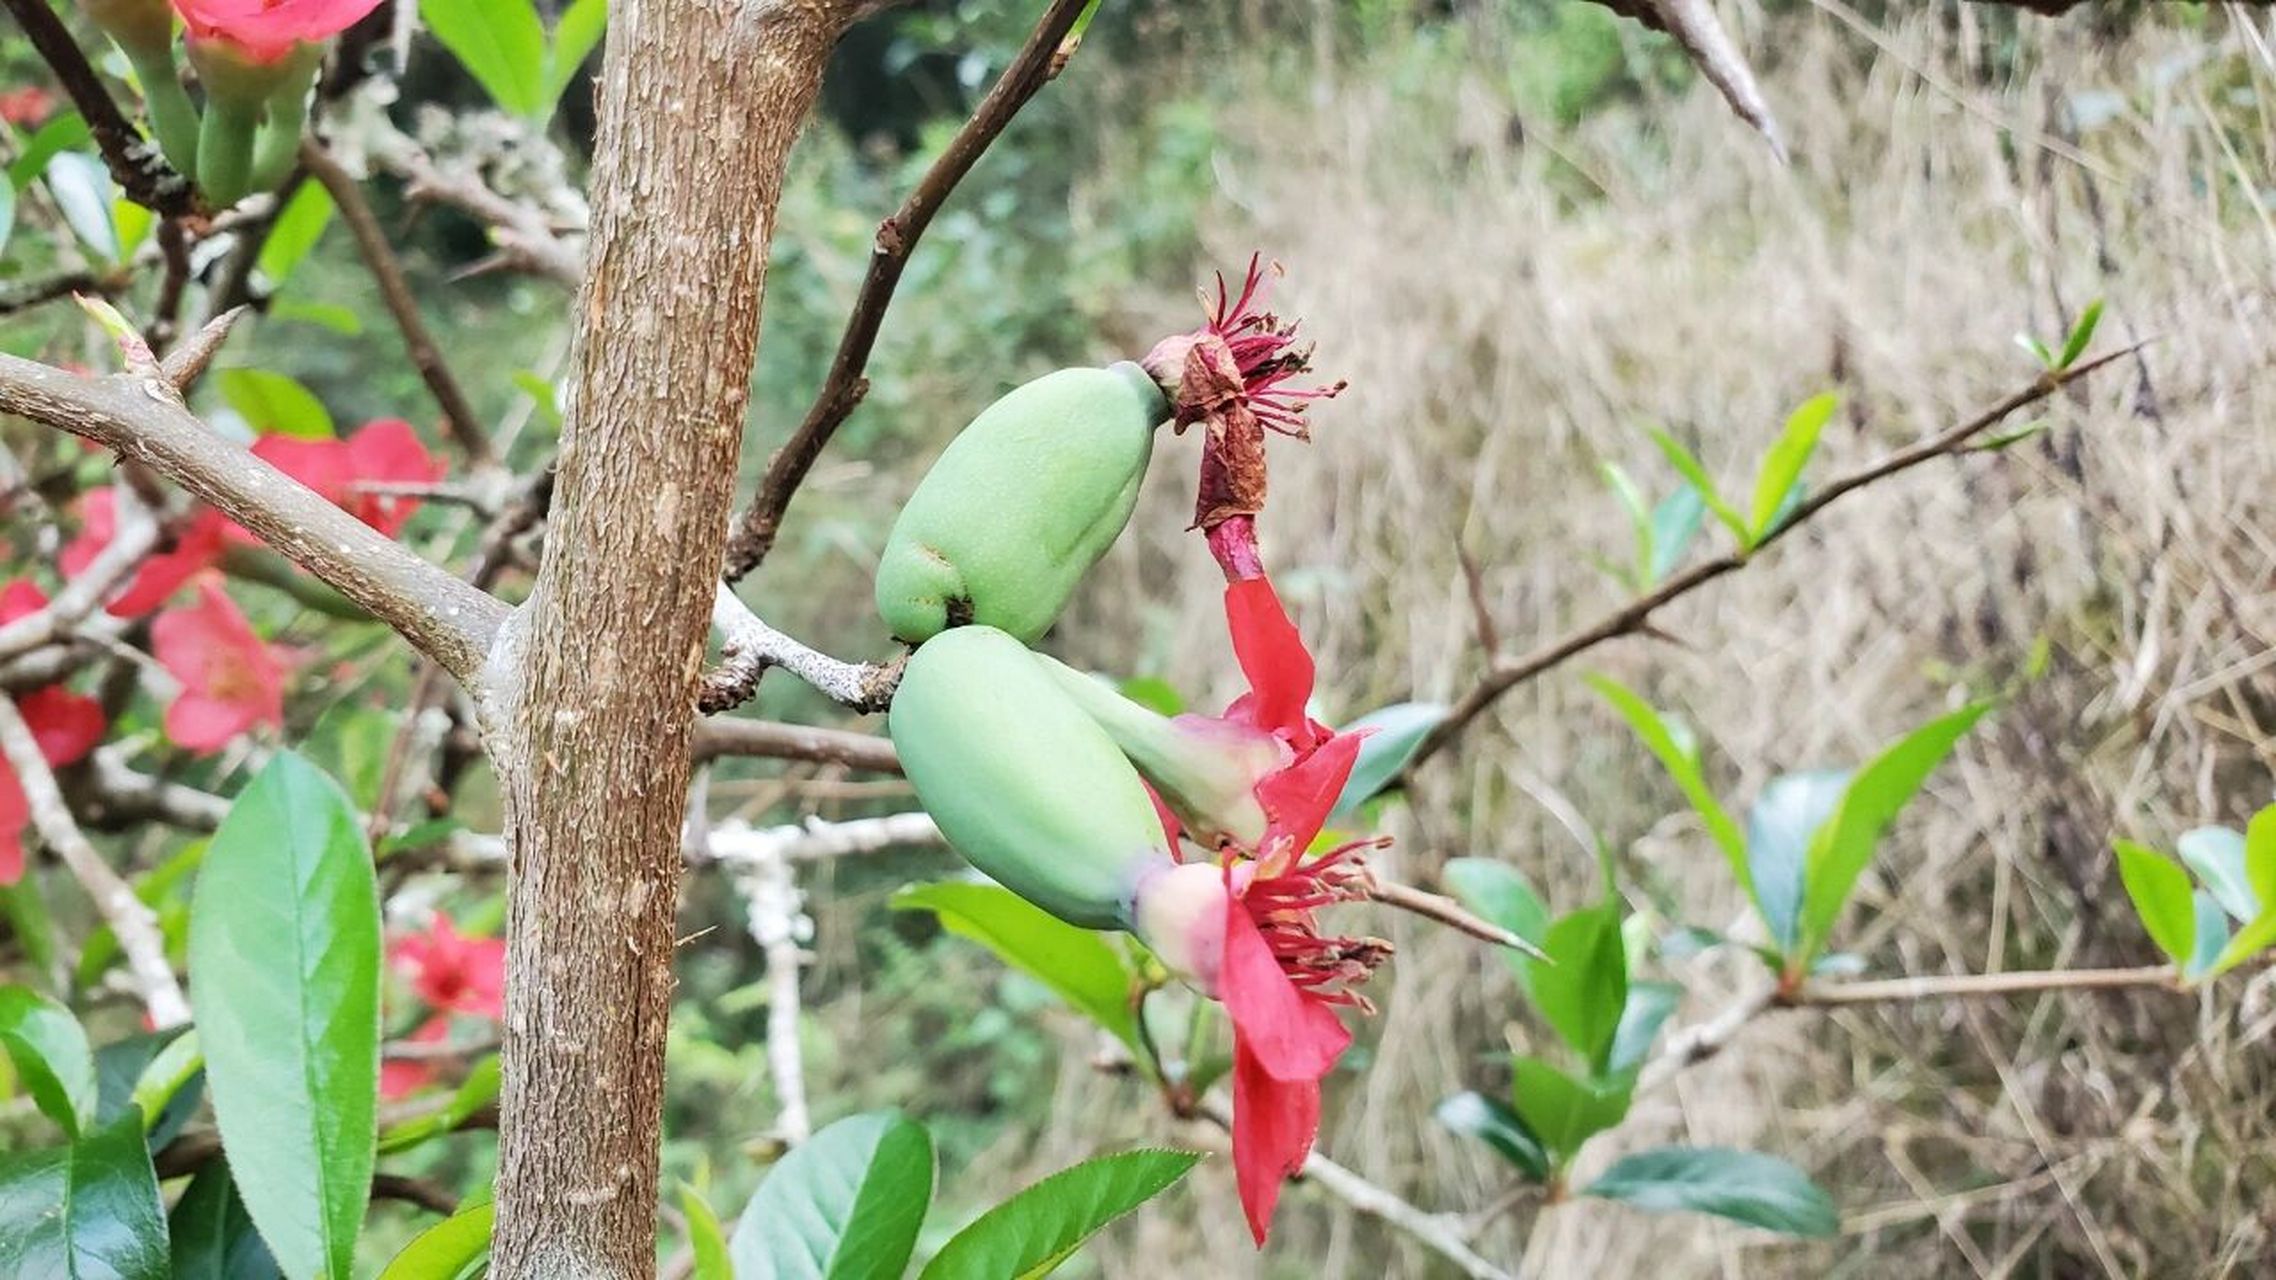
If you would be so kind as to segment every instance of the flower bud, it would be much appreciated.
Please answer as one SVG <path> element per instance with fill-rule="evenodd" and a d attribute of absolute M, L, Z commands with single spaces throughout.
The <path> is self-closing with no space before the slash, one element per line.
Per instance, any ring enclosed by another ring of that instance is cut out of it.
<path fill-rule="evenodd" d="M 950 844 L 976 868 L 1037 906 L 1072 924 L 1093 929 L 1129 929 L 1139 884 L 1175 864 L 1163 828 L 1139 777 L 1105 734 L 1011 636 L 991 626 L 967 626 L 941 633 L 912 655 L 893 700 L 888 726 L 904 771 Z"/>
<path fill-rule="evenodd" d="M 1148 374 L 1133 364 L 1062 370 L 1022 385 L 989 407 L 952 441 L 908 501 L 894 525 L 877 571 L 876 602 L 896 638 L 917 644 L 967 621 L 998 628 L 1025 644 L 1039 638 L 1054 622 L 1080 580 L 1119 534 L 1130 516 L 1150 456 L 1153 428 L 1167 416 L 1167 402 Z"/>

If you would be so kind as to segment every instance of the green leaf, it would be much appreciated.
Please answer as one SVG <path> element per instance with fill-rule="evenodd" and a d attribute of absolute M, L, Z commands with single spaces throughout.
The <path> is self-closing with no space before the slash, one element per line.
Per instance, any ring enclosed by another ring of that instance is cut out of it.
<path fill-rule="evenodd" d="M 471 1069 L 445 1107 L 402 1122 L 380 1134 L 377 1147 L 380 1154 L 390 1154 L 412 1148 L 455 1131 L 479 1110 L 497 1100 L 501 1085 L 500 1059 L 494 1054 L 483 1059 Z"/>
<path fill-rule="evenodd" d="M 1820 829 L 1807 861 L 1801 956 L 1804 960 L 1820 949 L 1871 857 L 1880 836 L 1967 731 L 1989 710 L 1990 703 L 1978 702 L 1925 724 L 1889 747 L 1858 771 L 1833 819 Z"/>
<path fill-rule="evenodd" d="M 1175 717 L 1186 710 L 1185 700 L 1173 684 L 1159 677 L 1142 676 L 1124 679 L 1117 688 L 1123 697 L 1161 715 Z"/>
<path fill-rule="evenodd" d="M 76 1138 L 95 1118 L 98 1090 L 94 1059 L 85 1032 L 67 1007 L 20 985 L 0 986 L 0 1044 L 38 1109 L 63 1128 L 67 1137 Z"/>
<path fill-rule="evenodd" d="M 2115 842 L 2122 884 L 2151 940 L 2177 965 L 2186 964 L 2193 952 L 2196 928 L 2192 886 L 2186 870 L 2162 854 L 2134 842 L 2121 840 Z"/>
<path fill-rule="evenodd" d="M 343 305 L 290 298 L 277 298 L 270 303 L 269 315 L 274 320 L 308 324 L 350 337 L 360 336 L 364 328 L 362 320 L 353 309 Z"/>
<path fill-rule="evenodd" d="M 1685 482 L 1655 506 L 1651 519 L 1650 533 L 1652 548 L 1644 585 L 1653 586 L 1666 579 L 1681 562 L 1700 532 L 1706 512 L 1706 503 L 1695 486 Z"/>
<path fill-rule="evenodd" d="M 2248 824 L 2246 835 L 2246 881 L 2263 913 L 2276 909 L 2276 805 L 2271 805 L 2257 812 Z"/>
<path fill-rule="evenodd" d="M 1660 1030 L 1679 1005 L 1684 989 L 1675 983 L 1648 981 L 1630 983 L 1607 1063 L 1609 1072 L 1618 1073 L 1639 1066 L 1649 1054 Z"/>
<path fill-rule="evenodd" d="M 169 1048 L 189 1033 L 181 1027 L 166 1031 L 134 1035 L 102 1046 L 95 1051 L 99 1094 L 97 1121 L 106 1124 L 137 1105 L 134 1094 L 153 1065 L 166 1057 Z M 163 1114 L 153 1120 L 145 1117 L 149 1144 L 153 1150 L 160 1149 L 178 1135 L 202 1104 L 204 1090 L 195 1076 L 168 1103 Z"/>
<path fill-rule="evenodd" d="M 1819 770 L 1783 775 L 1766 784 L 1748 813 L 1746 844 L 1755 900 L 1773 941 L 1784 951 L 1793 951 L 1800 944 L 1800 915 L 1805 893 L 1808 859 L 1813 840 L 1838 809 L 1853 775 L 1847 770 Z"/>
<path fill-rule="evenodd" d="M 1745 518 L 1720 495 L 1711 477 L 1696 457 L 1680 441 L 1663 429 L 1654 426 L 1648 430 L 1654 442 L 1668 461 L 1697 493 L 1708 509 L 1733 535 L 1742 550 L 1750 548 L 1752 544 L 1749 525 Z"/>
<path fill-rule="evenodd" d="M 1760 464 L 1752 499 L 1748 544 L 1758 543 L 1774 529 L 1777 521 L 1816 446 L 1823 429 L 1838 405 L 1839 397 L 1833 393 L 1824 393 L 1806 401 L 1790 415 L 1779 438 Z"/>
<path fill-rule="evenodd" d="M 173 1280 L 282 1280 L 282 1275 L 246 1212 L 223 1159 L 211 1159 L 192 1179 L 168 1216 L 171 1256 Z"/>
<path fill-rule="evenodd" d="M 0 1158 L 0 1275 L 81 1280 L 166 1280 L 169 1273 L 167 1230 L 140 1114 L 130 1109 L 115 1120 L 86 1132 L 67 1148 L 37 1150 Z"/>
<path fill-rule="evenodd" d="M 1510 865 L 1489 858 L 1465 857 L 1450 860 L 1441 875 L 1446 888 L 1471 911 L 1539 947 L 1545 938 L 1550 918 L 1547 909 L 1520 871 Z M 1502 948 L 1503 959 L 1529 991 L 1534 960 L 1516 948 Z"/>
<path fill-rule="evenodd" d="M 2058 369 L 2067 369 L 2076 363 L 2091 341 L 2102 317 L 2104 309 L 2104 300 L 2097 299 L 2087 306 L 2074 325 L 2058 358 L 2052 366 Z"/>
<path fill-rule="evenodd" d="M 2209 826 L 2197 828 L 2183 834 L 2176 843 L 2180 857 L 2225 911 L 2238 922 L 2251 921 L 2260 914 L 2260 903 L 2247 868 L 2247 842 L 2245 836 L 2229 828 Z"/>
<path fill-rule="evenodd" d="M 2271 910 L 2241 929 L 2232 937 L 2226 939 L 2212 960 L 2202 967 L 2201 977 L 2210 978 L 2222 974 L 2258 954 L 2276 942 L 2276 910 Z"/>
<path fill-rule="evenodd" d="M 142 1111 L 148 1123 L 156 1125 L 172 1107 L 177 1097 L 187 1090 L 195 1092 L 192 1087 L 204 1071 L 204 1061 L 197 1034 L 193 1028 L 169 1041 L 148 1063 L 136 1080 L 131 1096 L 132 1103 Z"/>
<path fill-rule="evenodd" d="M 150 233 L 156 222 L 155 212 L 141 205 L 122 197 L 113 200 L 111 217 L 117 240 L 116 260 L 123 264 L 132 261 L 137 250 Z"/>
<path fill-rule="evenodd" d="M 544 29 L 535 6 L 528 0 L 420 0 L 420 13 L 429 30 L 482 86 L 501 109 L 520 116 L 534 116 L 549 105 L 545 75 L 547 49 Z"/>
<path fill-rule="evenodd" d="M 1099 1230 L 1181 1179 L 1201 1159 L 1197 1153 L 1165 1150 L 1139 1150 L 1090 1159 L 1045 1178 L 992 1208 L 949 1240 L 920 1273 L 920 1280 L 1034 1280 L 1055 1270 Z"/>
<path fill-rule="evenodd" d="M 114 192 L 103 161 L 88 152 L 67 151 L 56 154 L 48 162 L 43 176 L 48 189 L 69 228 L 93 254 L 107 260 L 117 258 L 119 240 L 112 213 Z"/>
<path fill-rule="evenodd" d="M 7 166 L 8 183 L 18 194 L 41 176 L 54 156 L 91 140 L 91 133 L 83 118 L 75 111 L 67 111 L 45 122 L 24 144 L 21 153 Z"/>
<path fill-rule="evenodd" d="M 2022 349 L 2033 356 L 2042 366 L 2050 370 L 2058 368 L 2054 352 L 2041 340 L 2027 333 L 2019 332 L 2014 335 L 2014 342 Z"/>
<path fill-rule="evenodd" d="M 1745 841 L 1739 829 L 1704 780 L 1696 741 L 1682 722 L 1663 717 L 1632 690 L 1603 674 L 1590 674 L 1585 681 L 1613 707 L 1660 762 L 1701 817 L 1711 837 L 1721 847 L 1741 887 L 1754 894 Z"/>
<path fill-rule="evenodd" d="M 1533 967 L 1531 995 L 1547 1023 L 1596 1070 L 1604 1071 L 1627 999 L 1627 969 L 1619 916 L 1614 907 L 1602 906 L 1571 913 L 1551 924 L 1541 945 L 1550 962 Z"/>
<path fill-rule="evenodd" d="M 379 1280 L 470 1280 L 479 1275 L 488 1253 L 495 1213 L 494 1204 L 486 1200 L 468 1207 L 426 1229 L 407 1244 L 380 1274 Z"/>
<path fill-rule="evenodd" d="M 1471 1090 L 1451 1095 L 1440 1102 L 1433 1113 L 1438 1123 L 1451 1132 L 1483 1142 L 1504 1158 L 1526 1178 L 1537 1183 L 1548 1179 L 1552 1163 L 1547 1149 L 1506 1103 Z"/>
<path fill-rule="evenodd" d="M 2191 955 L 2182 968 L 2184 978 L 2193 982 L 2212 977 L 2220 958 L 2232 943 L 2227 915 L 2212 895 L 2201 889 L 2193 895 L 2194 939 Z"/>
<path fill-rule="evenodd" d="M 552 47 L 548 52 L 544 104 L 549 106 L 556 103 L 600 42 L 606 30 L 608 12 L 606 0 L 574 0 L 560 18 L 555 30 Z"/>
<path fill-rule="evenodd" d="M 892 900 L 892 907 L 933 911 L 948 931 L 983 945 L 1011 967 L 1031 975 L 1134 1050 L 1139 1047 L 1131 1000 L 1132 974 L 1118 953 L 1101 935 L 1061 921 L 999 886 L 965 881 L 951 881 L 902 889 Z"/>
<path fill-rule="evenodd" d="M 1353 720 L 1338 731 L 1345 733 L 1370 731 L 1362 741 L 1356 760 L 1327 823 L 1332 826 L 1351 821 L 1363 805 L 1376 796 L 1397 777 L 1425 738 L 1444 720 L 1448 709 L 1441 704 L 1409 702 L 1379 708 Z"/>
<path fill-rule="evenodd" d="M 1822 1237 L 1836 1233 L 1840 1216 L 1830 1196 L 1799 1169 L 1786 1161 L 1761 1153 L 1721 1148 L 1665 1147 L 1632 1153 L 1618 1160 L 1581 1194 L 1618 1201 L 1646 1210 L 1705 1212 L 1783 1234 Z"/>
<path fill-rule="evenodd" d="M 934 1169 L 931 1139 L 922 1127 L 894 1112 L 872 1112 L 841 1119 L 796 1148 L 770 1171 L 744 1210 L 730 1243 L 731 1260 L 739 1280 L 862 1280 L 900 1275 L 911 1253 L 932 1194 Z"/>
<path fill-rule="evenodd" d="M 679 1201 L 687 1226 L 690 1248 L 694 1258 L 693 1280 L 735 1280 L 734 1269 L 729 1257 L 726 1240 L 719 1220 L 709 1204 L 694 1187 L 683 1184 L 680 1190 Z"/>
<path fill-rule="evenodd" d="M 268 370 L 245 368 L 227 368 L 215 373 L 217 387 L 224 400 L 258 436 L 276 435 L 299 439 L 326 440 L 336 437 L 333 420 L 319 399 L 290 375 Z"/>
<path fill-rule="evenodd" d="M 1651 511 L 1640 489 L 1624 468 L 1615 463 L 1607 462 L 1601 468 L 1604 477 L 1620 502 L 1629 519 L 1635 544 L 1633 568 L 1626 578 L 1630 586 L 1642 589 L 1654 558 L 1654 531 Z"/>
<path fill-rule="evenodd" d="M 320 182 L 303 182 L 275 218 L 257 260 L 258 270 L 275 286 L 281 286 L 320 241 L 335 212 L 335 205 L 329 193 Z"/>
<path fill-rule="evenodd" d="M 1632 1098 L 1633 1081 L 1625 1076 L 1612 1079 L 1576 1079 L 1541 1059 L 1520 1056 L 1513 1061 L 1512 1104 L 1522 1122 L 1562 1164 L 1570 1159 L 1587 1139 L 1618 1124 L 1625 1117 Z"/>
<path fill-rule="evenodd" d="M 294 1276 L 349 1276 L 375 1161 L 375 1115 L 379 1058 L 380 923 L 373 867 L 357 816 L 338 786 L 296 754 L 281 751 L 241 792 L 211 843 L 195 887 L 188 937 L 191 992 L 219 1133 L 246 1206 L 279 1264 Z"/>

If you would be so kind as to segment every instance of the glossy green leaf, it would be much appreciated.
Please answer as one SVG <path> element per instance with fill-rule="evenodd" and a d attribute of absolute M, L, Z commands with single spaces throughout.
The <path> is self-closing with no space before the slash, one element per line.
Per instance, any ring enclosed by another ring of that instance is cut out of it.
<path fill-rule="evenodd" d="M 693 1280 L 736 1280 L 721 1223 L 707 1201 L 693 1186 L 682 1185 L 678 1201 L 687 1224 L 688 1242 L 694 1259 Z"/>
<path fill-rule="evenodd" d="M 173 1280 L 282 1280 L 282 1274 L 245 1210 L 223 1159 L 210 1160 L 191 1180 L 168 1216 Z"/>
<path fill-rule="evenodd" d="M 2232 943 L 2228 916 L 2212 895 L 2200 888 L 2193 894 L 2194 934 L 2190 955 L 2182 967 L 2183 976 L 2192 982 L 2213 976 L 2220 959 Z"/>
<path fill-rule="evenodd" d="M 2054 366 L 2059 369 L 2069 369 L 2082 356 L 2094 335 L 2104 312 L 2104 300 L 2097 299 L 2086 307 L 2074 325 Z"/>
<path fill-rule="evenodd" d="M 113 200 L 111 217 L 116 237 L 116 260 L 122 263 L 131 262 L 141 246 L 155 226 L 156 214 L 150 209 L 124 197 Z"/>
<path fill-rule="evenodd" d="M 2177 965 L 2186 964 L 2194 951 L 2196 927 L 2192 885 L 2185 869 L 2160 853 L 2128 840 L 2115 841 L 2122 884 L 2146 932 L 2162 952 Z"/>
<path fill-rule="evenodd" d="M 2055 354 L 2043 341 L 2028 333 L 2018 331 L 2013 339 L 2017 346 L 2029 354 L 2039 363 L 2050 370 L 2058 367 Z"/>
<path fill-rule="evenodd" d="M 94 1057 L 83 1029 L 68 1008 L 23 986 L 0 986 L 0 1051 L 4 1051 L 37 1108 L 62 1128 L 67 1137 L 75 1138 L 94 1121 L 98 1096 Z"/>
<path fill-rule="evenodd" d="M 44 181 L 67 225 L 87 249 L 102 259 L 115 259 L 120 245 L 112 214 L 114 191 L 104 163 L 90 152 L 66 151 L 54 155 L 45 166 Z"/>
<path fill-rule="evenodd" d="M 20 152 L 7 166 L 8 185 L 19 193 L 42 175 L 51 159 L 56 155 L 91 141 L 91 133 L 83 118 L 75 111 L 65 111 L 47 121 L 25 141 Z"/>
<path fill-rule="evenodd" d="M 1489 858 L 1465 857 L 1450 860 L 1441 875 L 1446 888 L 1472 912 L 1539 947 L 1545 938 L 1550 918 L 1547 908 L 1519 870 L 1505 863 Z M 1503 948 L 1501 953 L 1521 982 L 1529 985 L 1534 960 L 1516 948 Z"/>
<path fill-rule="evenodd" d="M 1801 955 L 1805 959 L 1820 950 L 1872 856 L 1880 836 L 1967 731 L 1989 710 L 1990 703 L 1974 703 L 1915 729 L 1858 770 L 1833 818 L 1821 828 L 1812 845 L 1806 875 Z"/>
<path fill-rule="evenodd" d="M 279 435 L 298 439 L 323 440 L 335 438 L 336 432 L 333 419 L 320 400 L 296 379 L 277 371 L 248 368 L 227 368 L 215 373 L 216 386 L 223 399 L 257 435 Z"/>
<path fill-rule="evenodd" d="M 607 0 L 573 0 L 558 21 L 547 57 L 545 103 L 549 105 L 557 102 L 599 43 L 605 33 L 608 15 Z"/>
<path fill-rule="evenodd" d="M 169 1273 L 167 1230 L 140 1114 L 131 1108 L 116 1119 L 86 1131 L 68 1147 L 31 1151 L 0 1158 L 0 1276 L 65 1280 L 166 1280 Z"/>
<path fill-rule="evenodd" d="M 2248 823 L 2246 835 L 2246 881 L 2263 913 L 2276 909 L 2276 804 L 2259 810 Z"/>
<path fill-rule="evenodd" d="M 1547 1149 L 1506 1103 L 1471 1090 L 1445 1097 L 1434 1110 L 1434 1119 L 1447 1130 L 1485 1143 L 1531 1181 L 1545 1181 L 1550 1174 L 1552 1163 Z"/>
<path fill-rule="evenodd" d="M 1753 889 L 1745 841 L 1739 829 L 1705 781 L 1696 740 L 1682 722 L 1663 716 L 1632 690 L 1603 674 L 1590 674 L 1585 682 L 1611 705 L 1670 774 L 1703 821 L 1711 837 L 1723 851 L 1741 886 L 1752 895 Z"/>
<path fill-rule="evenodd" d="M 1644 585 L 1653 586 L 1665 580 L 1682 561 L 1702 529 L 1707 505 L 1696 487 L 1687 482 L 1679 486 L 1653 508 L 1650 524 L 1651 551 Z"/>
<path fill-rule="evenodd" d="M 1647 1058 L 1659 1033 L 1681 1002 L 1684 990 L 1679 985 L 1667 982 L 1647 981 L 1630 983 L 1607 1063 L 1607 1070 L 1616 1074 L 1638 1066 Z"/>
<path fill-rule="evenodd" d="M 185 1090 L 195 1092 L 193 1086 L 203 1073 L 204 1061 L 196 1031 L 191 1029 L 175 1037 L 154 1056 L 136 1079 L 131 1097 L 133 1104 L 143 1112 L 147 1123 L 157 1124 Z"/>
<path fill-rule="evenodd" d="M 136 1093 L 154 1064 L 167 1056 L 167 1049 L 189 1032 L 178 1027 L 169 1031 L 139 1034 L 106 1044 L 94 1051 L 99 1093 L 97 1121 L 107 1124 L 136 1105 Z M 155 1121 L 145 1117 L 149 1145 L 156 1151 L 177 1136 L 203 1103 L 202 1076 L 194 1076 L 178 1090 Z"/>
<path fill-rule="evenodd" d="M 1093 1158 L 1049 1176 L 994 1207 L 950 1239 L 920 1273 L 920 1280 L 1035 1280 L 1055 1270 L 1099 1230 L 1181 1179 L 1201 1159 L 1197 1153 L 1165 1150 L 1140 1150 Z"/>
<path fill-rule="evenodd" d="M 1711 1214 L 1769 1230 L 1797 1236 L 1831 1236 L 1839 1229 L 1839 1214 L 1830 1196 L 1799 1169 L 1783 1160 L 1760 1153 L 1720 1148 L 1666 1147 L 1632 1153 L 1618 1160 L 1581 1193 L 1654 1211 L 1687 1211 Z"/>
<path fill-rule="evenodd" d="M 1766 785 L 1748 813 L 1746 842 L 1755 900 L 1773 941 L 1784 952 L 1798 948 L 1809 853 L 1814 839 L 1838 809 L 1853 775 L 1846 770 L 1815 770 L 1779 776 Z"/>
<path fill-rule="evenodd" d="M 1541 945 L 1550 962 L 1532 968 L 1531 995 L 1542 1016 L 1568 1045 L 1599 1071 L 1605 1069 L 1627 1000 L 1627 967 L 1618 912 L 1608 905 L 1570 913 L 1550 925 Z"/>
<path fill-rule="evenodd" d="M 281 751 L 241 792 L 211 844 L 195 886 L 189 934 L 190 989 L 220 1136 L 246 1207 L 281 1266 L 294 1276 L 349 1276 L 374 1166 L 379 1055 L 380 924 L 374 872 L 357 815 L 337 785 L 299 756 Z"/>
<path fill-rule="evenodd" d="M 1760 465 L 1752 498 L 1748 542 L 1757 543 L 1774 530 L 1782 510 L 1788 505 L 1799 479 L 1840 399 L 1835 393 L 1824 393 L 1807 400 L 1789 416 L 1780 436 Z"/>
<path fill-rule="evenodd" d="M 2276 910 L 2271 910 L 2240 929 L 2231 937 L 2225 939 L 2213 958 L 2203 965 L 2197 976 L 2208 978 L 2217 976 L 2252 958 L 2276 942 Z"/>
<path fill-rule="evenodd" d="M 390 1154 L 411 1148 L 455 1131 L 479 1110 L 497 1101 L 501 1086 L 501 1068 L 498 1056 L 494 1054 L 481 1060 L 468 1073 L 446 1106 L 399 1123 L 380 1134 L 376 1148 L 382 1154 Z"/>
<path fill-rule="evenodd" d="M 1391 705 L 1370 712 L 1341 727 L 1340 733 L 1366 732 L 1353 768 L 1327 821 L 1331 827 L 1347 823 L 1356 817 L 1361 807 L 1384 790 L 1398 776 L 1426 737 L 1444 721 L 1448 709 L 1441 704 L 1408 702 Z"/>
<path fill-rule="evenodd" d="M 428 29 L 458 60 L 502 110 L 521 116 L 533 116 L 549 105 L 545 80 L 547 45 L 543 24 L 531 0 L 420 0 L 420 13 Z"/>
<path fill-rule="evenodd" d="M 1590 1137 L 1620 1123 L 1626 1114 L 1632 1098 L 1633 1082 L 1629 1077 L 1579 1079 L 1569 1075 L 1541 1059 L 1520 1056 L 1513 1061 L 1512 1106 L 1521 1121 L 1562 1164 L 1570 1159 Z"/>
<path fill-rule="evenodd" d="M 469 1280 L 481 1274 L 488 1255 L 495 1212 L 492 1202 L 485 1200 L 463 1209 L 414 1237 L 381 1272 L 378 1280 Z"/>
<path fill-rule="evenodd" d="M 1010 966 L 1031 975 L 1127 1045 L 1139 1047 L 1130 996 L 1134 977 L 1120 955 L 1100 934 L 1065 923 L 998 885 L 964 881 L 950 881 L 906 888 L 892 898 L 894 908 L 932 911 L 948 931 L 981 944 Z"/>
<path fill-rule="evenodd" d="M 1706 507 L 1734 536 L 1742 550 L 1751 546 L 1750 528 L 1746 519 L 1721 496 L 1712 478 L 1691 451 L 1665 429 L 1651 427 L 1648 432 L 1661 453 L 1698 495 Z"/>
<path fill-rule="evenodd" d="M 923 1128 L 894 1112 L 873 1112 L 838 1120 L 792 1151 L 770 1171 L 746 1207 L 729 1243 L 730 1255 L 738 1280 L 859 1280 L 900 1275 L 909 1258 L 931 1198 L 934 1172 L 932 1141 Z"/>
<path fill-rule="evenodd" d="M 364 329 L 363 321 L 352 308 L 343 305 L 287 297 L 274 299 L 270 305 L 269 315 L 272 320 L 308 324 L 345 336 L 360 336 Z"/>
<path fill-rule="evenodd" d="M 329 193 L 320 182 L 303 182 L 274 220 L 257 260 L 257 269 L 275 286 L 281 286 L 289 279 L 295 269 L 319 243 L 335 212 L 335 205 Z"/>
<path fill-rule="evenodd" d="M 2247 842 L 2244 835 L 2228 828 L 2208 826 L 2194 829 L 2183 834 L 2176 843 L 2180 857 L 2228 915 L 2239 922 L 2252 920 L 2260 914 L 2260 902 L 2247 869 Z"/>

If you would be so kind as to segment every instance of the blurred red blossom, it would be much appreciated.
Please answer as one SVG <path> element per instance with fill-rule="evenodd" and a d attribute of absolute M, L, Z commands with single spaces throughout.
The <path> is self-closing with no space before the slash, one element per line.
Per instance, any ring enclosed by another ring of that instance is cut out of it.
<path fill-rule="evenodd" d="M 193 752 L 211 753 L 255 726 L 282 727 L 283 666 L 212 576 L 197 581 L 198 603 L 162 612 L 152 626 L 152 649 L 160 665 L 181 683 L 181 691 L 166 710 L 164 722 L 168 737 Z"/>
<path fill-rule="evenodd" d="M 45 758 L 51 765 L 64 766 L 83 758 L 101 741 L 107 722 L 98 702 L 53 684 L 16 695 L 16 706 Z M 30 816 L 28 803 L 15 772 L 0 758 L 0 885 L 14 884 L 21 876 L 24 864 L 21 834 Z M 31 582 L 15 581 L 0 589 L 0 626 L 46 607 L 46 596 Z"/>
<path fill-rule="evenodd" d="M 302 42 L 319 42 L 334 37 L 375 9 L 379 0 L 172 0 L 173 7 L 183 20 L 192 42 L 215 41 L 234 46 L 252 61 L 266 63 L 283 58 Z"/>

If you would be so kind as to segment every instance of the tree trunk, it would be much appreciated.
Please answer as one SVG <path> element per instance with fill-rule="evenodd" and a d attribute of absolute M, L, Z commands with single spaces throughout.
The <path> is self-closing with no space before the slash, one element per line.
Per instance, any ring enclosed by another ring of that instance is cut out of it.
<path fill-rule="evenodd" d="M 504 1078 L 492 1274 L 506 1280 L 652 1276 L 666 1025 L 672 986 L 682 821 L 698 677 L 729 518 L 759 322 L 765 263 L 787 153 L 817 91 L 822 65 L 843 24 L 843 6 L 828 0 L 619 0 L 613 7 L 600 99 L 601 134 L 592 183 L 594 213 L 570 407 L 541 573 L 493 657 L 492 753 L 504 788 L 512 853 Z"/>

